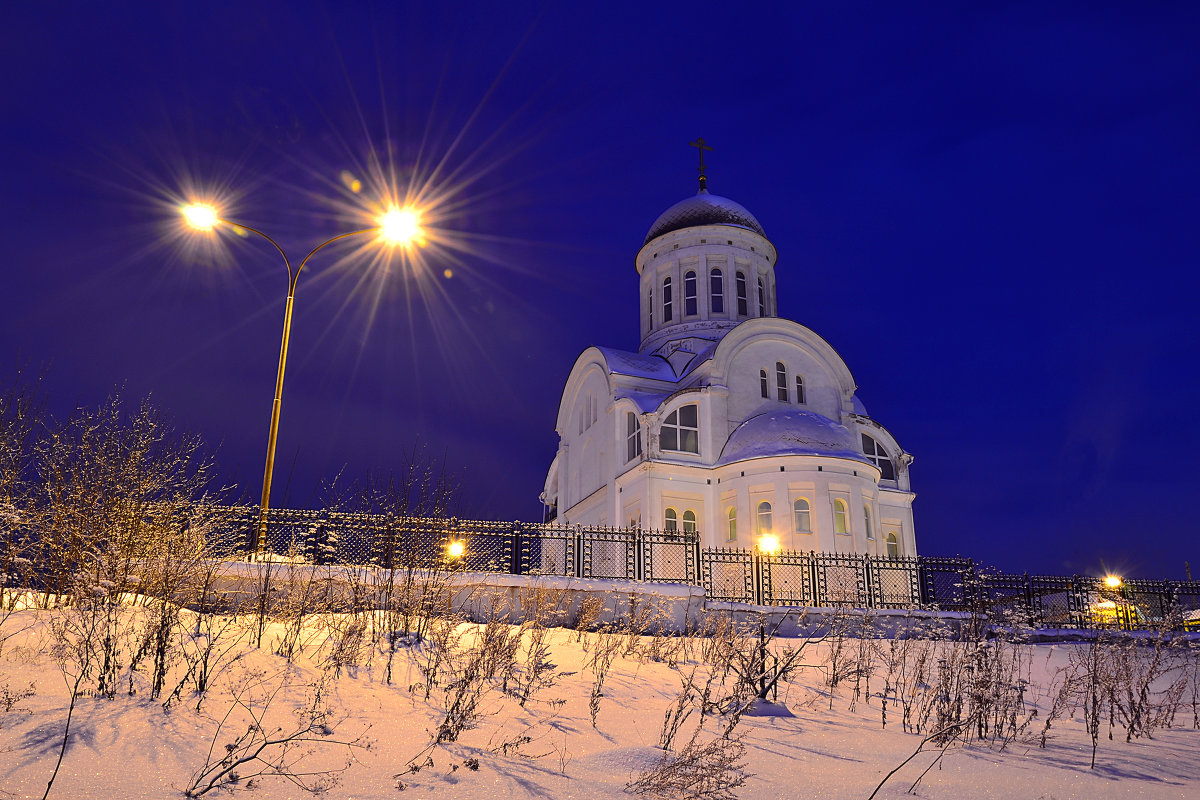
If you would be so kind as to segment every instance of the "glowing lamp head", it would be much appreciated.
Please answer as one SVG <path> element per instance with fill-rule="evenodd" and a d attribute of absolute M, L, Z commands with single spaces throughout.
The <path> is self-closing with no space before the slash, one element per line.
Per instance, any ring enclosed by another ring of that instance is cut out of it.
<path fill-rule="evenodd" d="M 217 210 L 211 205 L 200 203 L 195 203 L 183 207 L 181 211 L 186 222 L 189 226 L 197 230 L 208 231 L 212 230 L 220 221 Z"/>
<path fill-rule="evenodd" d="M 1104 583 L 1106 587 L 1113 589 L 1120 588 L 1123 582 L 1121 576 L 1111 575 L 1107 575 L 1104 579 Z"/>
<path fill-rule="evenodd" d="M 451 540 L 446 547 L 446 553 L 448 558 L 452 560 L 459 560 L 465 553 L 465 542 L 458 540 Z"/>
<path fill-rule="evenodd" d="M 383 214 L 377 219 L 380 237 L 389 244 L 402 246 L 419 241 L 423 235 L 420 223 L 420 214 L 413 208 L 397 208 L 393 207 Z"/>
<path fill-rule="evenodd" d="M 758 547 L 761 552 L 767 555 L 771 555 L 777 553 L 780 549 L 780 542 L 779 537 L 773 534 L 764 534 L 758 538 Z"/>

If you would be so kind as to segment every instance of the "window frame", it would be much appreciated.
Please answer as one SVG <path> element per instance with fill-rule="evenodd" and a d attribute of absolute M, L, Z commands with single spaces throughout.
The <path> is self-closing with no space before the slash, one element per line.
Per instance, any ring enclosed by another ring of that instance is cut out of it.
<path fill-rule="evenodd" d="M 744 271 L 740 270 L 736 272 L 736 285 L 737 313 L 739 317 L 745 317 L 749 316 L 748 287 L 747 279 Z"/>
<path fill-rule="evenodd" d="M 811 504 L 807 497 L 799 497 L 794 500 L 793 505 L 793 520 L 796 533 L 801 534 L 809 534 L 813 533 L 812 524 Z M 801 514 L 805 519 L 803 527 L 801 523 Z M 799 508 L 800 504 L 803 504 L 803 509 Z"/>
<path fill-rule="evenodd" d="M 880 480 L 897 481 L 896 467 L 888 452 L 880 442 L 868 434 L 860 431 L 863 450 L 865 455 L 880 471 L 881 475 Z M 882 466 L 887 464 L 887 470 Z M 868 443 L 874 446 L 869 448 Z"/>
<path fill-rule="evenodd" d="M 732 505 L 728 507 L 726 516 L 727 520 L 727 541 L 737 541 L 737 519 L 736 506 Z"/>
<path fill-rule="evenodd" d="M 863 505 L 864 511 L 864 521 L 866 528 L 866 539 L 873 541 L 875 538 L 870 504 L 868 503 Z"/>
<path fill-rule="evenodd" d="M 713 268 L 710 272 L 710 314 L 724 314 L 723 271 L 719 268 Z"/>
<path fill-rule="evenodd" d="M 834 533 L 840 535 L 851 535 L 850 526 L 848 516 L 848 504 L 841 498 L 833 498 L 833 511 Z"/>
<path fill-rule="evenodd" d="M 756 528 L 758 536 L 773 534 L 774 530 L 773 523 L 773 507 L 770 501 L 764 500 L 760 500 L 756 506 Z M 765 517 L 766 523 L 764 528 L 764 519 Z"/>
<path fill-rule="evenodd" d="M 663 321 L 665 323 L 672 321 L 672 306 L 673 302 L 672 279 L 669 275 L 664 277 L 662 289 Z"/>
<path fill-rule="evenodd" d="M 789 391 L 786 365 L 780 361 L 776 361 L 776 378 L 777 400 L 785 403 L 789 401 Z"/>
<path fill-rule="evenodd" d="M 695 511 L 691 509 L 686 509 L 683 513 L 681 519 L 681 524 L 683 533 L 696 533 L 697 529 L 697 519 Z"/>
<path fill-rule="evenodd" d="M 764 279 L 760 276 L 757 281 L 759 297 L 758 296 L 759 317 L 767 317 L 767 299 L 765 289 Z"/>
<path fill-rule="evenodd" d="M 795 377 L 796 389 L 796 404 L 806 404 L 805 393 L 805 386 L 803 376 L 797 373 Z"/>
<path fill-rule="evenodd" d="M 674 533 L 679 531 L 678 522 L 678 513 L 674 507 L 667 507 L 664 511 L 664 524 L 663 531 L 670 533 Z"/>
<path fill-rule="evenodd" d="M 760 369 L 760 391 L 762 399 L 769 399 L 769 386 L 767 373 L 765 369 Z"/>
<path fill-rule="evenodd" d="M 700 426 L 699 403 L 687 403 L 677 407 L 664 417 L 659 427 L 659 448 L 664 451 L 699 454 Z M 684 409 L 693 409 L 695 416 L 695 427 L 685 424 L 682 418 Z M 668 430 L 674 431 L 673 436 L 676 446 L 670 448 L 666 443 Z M 687 440 L 686 433 L 691 433 L 695 449 L 689 449 L 683 446 Z"/>
<path fill-rule="evenodd" d="M 633 412 L 627 412 L 626 438 L 626 452 L 627 456 L 625 464 L 627 464 L 642 456 L 643 452 L 641 440 L 641 423 L 638 415 Z"/>
<path fill-rule="evenodd" d="M 900 545 L 899 540 L 895 532 L 889 532 L 885 540 L 888 558 L 899 558 L 901 555 Z"/>
<path fill-rule="evenodd" d="M 684 275 L 683 281 L 684 287 L 684 308 L 683 318 L 690 317 L 699 315 L 698 302 L 698 297 L 697 274 L 695 270 L 688 270 Z"/>

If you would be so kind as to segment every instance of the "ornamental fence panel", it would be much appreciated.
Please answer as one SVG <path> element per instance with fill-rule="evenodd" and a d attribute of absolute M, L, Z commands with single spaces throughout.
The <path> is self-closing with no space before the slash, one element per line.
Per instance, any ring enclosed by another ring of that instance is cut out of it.
<path fill-rule="evenodd" d="M 1200 630 L 1200 582 L 1128 580 L 1113 588 L 1097 578 L 1008 574 L 978 568 L 972 559 L 959 557 L 890 557 L 814 552 L 763 552 L 724 548 L 701 548 L 698 532 L 627 529 L 419 517 L 326 510 L 269 509 L 260 553 L 321 564 L 351 564 L 384 568 L 452 568 L 486 572 L 681 583 L 703 586 L 709 600 L 798 607 L 921 608 L 982 613 L 998 621 L 1052 628 L 1177 629 Z M 189 524 L 204 524 L 215 557 L 243 557 L 258 539 L 262 520 L 256 506 L 209 506 L 197 510 Z"/>

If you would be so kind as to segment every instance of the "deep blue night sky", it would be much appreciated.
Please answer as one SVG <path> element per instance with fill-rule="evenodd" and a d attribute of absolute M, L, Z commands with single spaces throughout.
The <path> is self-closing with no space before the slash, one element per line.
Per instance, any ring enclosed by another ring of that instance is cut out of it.
<path fill-rule="evenodd" d="M 463 249 L 426 248 L 427 274 L 370 271 L 369 261 L 316 257 L 300 282 L 280 433 L 275 505 L 317 505 L 323 477 L 396 469 L 418 439 L 464 473 L 471 513 L 490 518 L 541 519 L 538 495 L 557 442 L 553 429 L 560 389 L 577 354 L 592 343 L 637 349 L 635 250 L 660 211 L 695 191 L 695 137 L 711 142 L 710 187 L 754 211 L 779 250 L 779 313 L 821 333 L 849 363 L 868 409 L 912 453 L 918 547 L 926 554 L 965 554 L 1006 569 L 1044 573 L 1119 571 L 1132 576 L 1182 578 L 1185 559 L 1200 574 L 1196 513 L 1200 434 L 1191 414 L 1200 388 L 1200 341 L 1195 324 L 1200 214 L 1200 8 L 1193 4 L 902 4 L 627 4 L 213 3 L 35 4 L 6 8 L 0 52 L 3 174 L 0 342 L 9 376 L 22 363 L 43 369 L 54 412 L 99 403 L 119 385 L 131 396 L 151 395 L 183 428 L 203 433 L 248 498 L 258 493 L 286 282 L 282 264 L 262 242 L 227 237 L 225 254 L 185 247 L 169 203 L 190 185 L 235 192 L 230 216 L 272 232 L 294 254 L 356 224 L 330 202 L 348 195 L 338 177 L 344 169 L 369 183 L 368 154 L 389 155 L 402 184 L 444 159 L 439 187 L 455 191 L 437 225 Z"/>

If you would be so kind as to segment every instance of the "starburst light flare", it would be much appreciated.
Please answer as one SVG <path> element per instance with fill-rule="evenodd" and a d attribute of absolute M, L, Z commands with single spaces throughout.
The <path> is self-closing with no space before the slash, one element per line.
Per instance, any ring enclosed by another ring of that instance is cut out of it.
<path fill-rule="evenodd" d="M 393 245 L 405 246 L 423 243 L 423 234 L 421 226 L 420 214 L 417 210 L 410 207 L 400 208 L 392 207 L 383 214 L 378 217 L 380 236 L 386 242 Z"/>
<path fill-rule="evenodd" d="M 203 203 L 192 203 L 180 209 L 187 224 L 192 228 L 203 231 L 211 231 L 220 221 L 219 214 L 214 206 Z"/>

